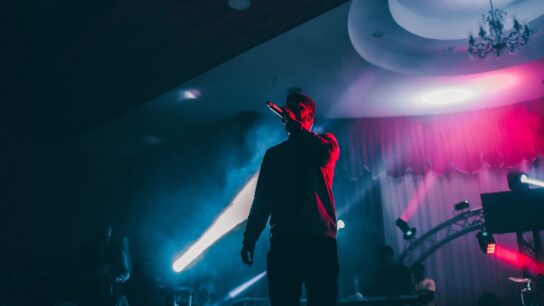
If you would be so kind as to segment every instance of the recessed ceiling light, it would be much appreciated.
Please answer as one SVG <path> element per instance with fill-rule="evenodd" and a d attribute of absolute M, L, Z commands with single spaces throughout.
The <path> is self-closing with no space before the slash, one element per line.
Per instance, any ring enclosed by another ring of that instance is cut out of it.
<path fill-rule="evenodd" d="M 228 0 L 228 3 L 229 7 L 235 10 L 240 11 L 247 10 L 251 5 L 251 1 L 249 0 Z"/>
<path fill-rule="evenodd" d="M 374 31 L 372 34 L 373 37 L 376 38 L 381 38 L 383 36 L 383 32 L 379 31 Z"/>
<path fill-rule="evenodd" d="M 197 89 L 182 89 L 184 90 L 179 90 L 178 95 L 178 99 L 179 101 L 190 100 L 194 100 L 200 97 L 201 96 L 201 92 Z"/>

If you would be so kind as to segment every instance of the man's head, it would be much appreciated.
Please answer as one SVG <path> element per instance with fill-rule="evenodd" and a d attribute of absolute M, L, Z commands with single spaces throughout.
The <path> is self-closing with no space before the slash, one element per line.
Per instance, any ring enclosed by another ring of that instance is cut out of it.
<path fill-rule="evenodd" d="M 285 106 L 291 110 L 294 114 L 297 119 L 302 122 L 303 129 L 310 131 L 314 122 L 316 106 L 314 101 L 310 97 L 300 93 L 290 93 L 287 97 Z"/>

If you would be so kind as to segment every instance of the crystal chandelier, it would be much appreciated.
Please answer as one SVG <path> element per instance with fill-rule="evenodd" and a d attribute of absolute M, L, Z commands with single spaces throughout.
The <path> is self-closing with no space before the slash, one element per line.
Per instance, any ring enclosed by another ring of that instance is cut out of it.
<path fill-rule="evenodd" d="M 487 15 L 482 16 L 483 25 L 480 26 L 478 36 L 474 37 L 471 33 L 468 40 L 468 52 L 470 56 L 476 56 L 482 59 L 491 52 L 495 52 L 496 56 L 500 57 L 502 51 L 505 49 L 512 53 L 516 52 L 519 46 L 526 45 L 534 31 L 529 28 L 528 25 L 522 25 L 514 17 L 512 29 L 504 32 L 504 16 L 508 13 L 499 9 L 494 9 L 492 0 L 489 0 L 490 4 L 490 9 Z"/>

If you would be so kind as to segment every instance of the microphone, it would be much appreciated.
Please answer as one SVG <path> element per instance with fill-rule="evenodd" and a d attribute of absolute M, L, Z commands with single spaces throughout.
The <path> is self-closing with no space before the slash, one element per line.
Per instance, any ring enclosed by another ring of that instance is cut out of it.
<path fill-rule="evenodd" d="M 275 114 L 279 117 L 282 122 L 285 123 L 284 113 L 282 109 L 271 101 L 267 101 L 269 102 L 266 102 L 267 107 Z"/>

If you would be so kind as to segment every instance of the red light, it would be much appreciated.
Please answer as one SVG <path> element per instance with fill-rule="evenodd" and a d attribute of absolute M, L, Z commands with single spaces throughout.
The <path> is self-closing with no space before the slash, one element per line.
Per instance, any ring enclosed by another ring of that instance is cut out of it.
<path fill-rule="evenodd" d="M 538 274 L 544 274 L 544 263 L 536 260 L 526 255 L 514 250 L 510 250 L 500 245 L 499 244 L 496 248 L 494 256 L 502 261 L 511 265 L 517 268 L 524 268 L 528 269 L 531 273 Z"/>
<path fill-rule="evenodd" d="M 486 253 L 489 254 L 494 254 L 496 249 L 496 247 L 495 243 L 491 243 L 487 245 L 487 249 Z"/>

